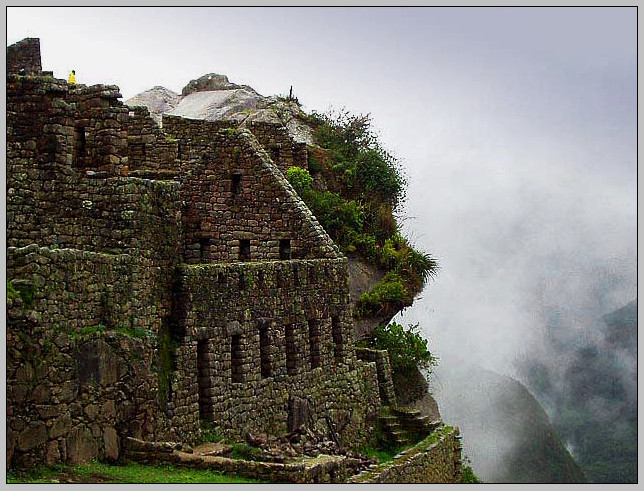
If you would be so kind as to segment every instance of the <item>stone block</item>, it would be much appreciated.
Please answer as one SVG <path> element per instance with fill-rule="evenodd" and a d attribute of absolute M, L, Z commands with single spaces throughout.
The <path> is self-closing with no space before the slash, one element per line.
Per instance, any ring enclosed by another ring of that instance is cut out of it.
<path fill-rule="evenodd" d="M 26 451 L 43 444 L 47 441 L 47 431 L 46 427 L 43 423 L 39 422 L 34 425 L 28 426 L 21 431 L 18 436 L 18 441 L 17 441 L 19 450 Z"/>
<path fill-rule="evenodd" d="M 72 423 L 71 418 L 69 414 L 64 414 L 55 420 L 49 429 L 49 438 L 54 439 L 64 435 L 71 429 Z"/>
<path fill-rule="evenodd" d="M 70 464 L 76 464 L 89 461 L 98 457 L 99 453 L 98 444 L 92 436 L 91 432 L 88 428 L 81 426 L 71 430 L 66 440 L 66 448 L 67 462 Z"/>
<path fill-rule="evenodd" d="M 57 441 L 49 441 L 46 447 L 44 459 L 44 463 L 48 466 L 52 466 L 57 463 L 60 462 L 61 458 L 58 443 Z"/>

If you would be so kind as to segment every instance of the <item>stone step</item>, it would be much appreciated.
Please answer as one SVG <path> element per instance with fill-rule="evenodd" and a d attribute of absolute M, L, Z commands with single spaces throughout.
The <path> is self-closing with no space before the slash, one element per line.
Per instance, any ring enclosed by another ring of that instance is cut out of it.
<path fill-rule="evenodd" d="M 383 426 L 388 427 L 396 426 L 400 426 L 400 421 L 396 419 L 392 419 L 390 420 L 380 420 L 380 422 Z"/>
<path fill-rule="evenodd" d="M 395 408 L 393 409 L 393 413 L 400 416 L 410 416 L 412 417 L 421 415 L 420 414 L 420 410 L 413 408 L 409 408 L 405 407 L 407 408 Z"/>

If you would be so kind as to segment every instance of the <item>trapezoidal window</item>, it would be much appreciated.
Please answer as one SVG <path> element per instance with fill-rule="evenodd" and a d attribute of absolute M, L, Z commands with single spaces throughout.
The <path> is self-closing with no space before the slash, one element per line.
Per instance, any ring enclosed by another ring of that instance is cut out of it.
<path fill-rule="evenodd" d="M 251 258 L 251 246 L 250 239 L 239 239 L 239 246 L 238 255 L 240 261 L 249 261 Z"/>
<path fill-rule="evenodd" d="M 280 158 L 280 148 L 278 147 L 274 147 L 270 149 L 271 157 L 271 161 L 272 159 L 273 163 L 278 163 L 278 162 Z"/>
<path fill-rule="evenodd" d="M 243 351 L 241 341 L 241 335 L 231 335 L 231 381 L 236 383 L 244 381 L 243 373 L 242 369 L 243 365 Z"/>
<path fill-rule="evenodd" d="M 84 127 L 74 127 L 74 156 L 73 161 L 75 166 L 82 167 L 86 165 L 86 132 Z"/>
<path fill-rule="evenodd" d="M 291 240 L 289 239 L 280 239 L 279 244 L 279 249 L 280 259 L 283 260 L 290 260 L 291 258 Z"/>
<path fill-rule="evenodd" d="M 292 324 L 287 324 L 285 327 L 286 360 L 287 366 L 287 375 L 295 375 L 297 372 L 297 351 L 295 338 L 294 325 Z"/>
<path fill-rule="evenodd" d="M 342 361 L 344 348 L 343 343 L 343 337 L 339 317 L 335 316 L 332 319 L 332 334 L 334 354 L 334 361 L 337 363 Z"/>
<path fill-rule="evenodd" d="M 309 331 L 310 365 L 312 369 L 320 366 L 321 362 L 321 356 L 320 349 L 321 341 L 320 324 L 318 320 L 314 319 L 310 319 L 308 322 Z"/>
<path fill-rule="evenodd" d="M 207 421 L 212 421 L 214 415 L 212 398 L 209 393 L 213 386 L 213 372 L 209 355 L 211 346 L 209 340 L 200 340 L 197 344 L 197 369 L 198 375 L 199 409 L 200 419 Z"/>
<path fill-rule="evenodd" d="M 242 188 L 242 174 L 238 172 L 232 174 L 231 179 L 231 190 L 234 195 L 238 195 L 241 194 Z"/>
<path fill-rule="evenodd" d="M 202 262 L 210 259 L 210 248 L 213 242 L 211 238 L 207 237 L 202 237 L 198 239 L 200 248 L 200 259 Z"/>
<path fill-rule="evenodd" d="M 260 347 L 260 366 L 261 374 L 262 378 L 269 378 L 272 374 L 270 358 L 270 347 L 271 347 L 269 331 L 268 326 L 260 327 L 259 333 Z"/>

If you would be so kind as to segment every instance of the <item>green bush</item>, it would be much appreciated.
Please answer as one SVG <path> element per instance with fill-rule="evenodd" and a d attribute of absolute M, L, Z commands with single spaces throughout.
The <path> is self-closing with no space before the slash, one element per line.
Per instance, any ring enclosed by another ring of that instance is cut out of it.
<path fill-rule="evenodd" d="M 310 191 L 313 180 L 308 170 L 298 167 L 293 166 L 286 170 L 286 177 L 289 182 L 293 187 L 300 196 L 309 190 Z"/>
<path fill-rule="evenodd" d="M 395 208 L 404 201 L 405 181 L 398 161 L 381 146 L 375 133 L 371 127 L 371 119 L 369 115 L 352 115 L 346 111 L 324 113 L 314 113 L 309 117 L 314 129 L 314 136 L 318 144 L 330 152 L 334 162 L 333 169 L 341 176 L 341 180 L 351 196 L 387 203 Z"/>
<path fill-rule="evenodd" d="M 474 473 L 473 469 L 470 466 L 464 465 L 461 472 L 461 483 L 466 484 L 475 483 L 479 484 L 483 482 L 479 480 L 479 479 Z"/>
<path fill-rule="evenodd" d="M 412 301 L 412 299 L 401 278 L 395 273 L 389 271 L 385 276 L 372 290 L 362 293 L 358 299 L 356 306 L 357 313 L 359 317 L 389 313 L 399 310 Z"/>
<path fill-rule="evenodd" d="M 6 285 L 7 283 L 6 292 L 6 298 L 9 299 L 13 299 L 18 297 L 19 296 L 19 292 L 14 286 L 12 281 L 11 280 L 7 280 Z"/>
<path fill-rule="evenodd" d="M 429 369 L 437 364 L 437 359 L 431 354 L 427 346 L 428 341 L 419 334 L 419 325 L 409 325 L 407 329 L 400 325 L 394 322 L 384 326 L 380 325 L 374 331 L 372 340 L 372 344 L 374 348 L 387 350 L 393 370 L 407 370 L 416 367 L 423 369 Z"/>
<path fill-rule="evenodd" d="M 319 191 L 312 190 L 304 194 L 305 201 L 313 213 L 332 238 L 341 245 L 348 245 L 348 237 L 353 234 L 362 229 L 364 216 L 362 207 L 358 202 L 351 200 L 347 200 L 335 193 L 328 191 Z"/>
<path fill-rule="evenodd" d="M 404 201 L 405 180 L 396 159 L 383 149 L 371 127 L 370 116 L 355 116 L 345 112 L 323 114 L 313 113 L 309 119 L 317 146 L 309 146 L 309 167 L 322 175 L 326 187 L 324 191 L 312 188 L 312 178 L 304 168 L 290 168 L 285 175 L 329 235 L 345 253 L 357 254 L 369 263 L 391 274 L 369 292 L 363 293 L 356 307 L 356 315 L 360 317 L 389 314 L 412 303 L 414 295 L 421 291 L 426 281 L 437 274 L 438 265 L 435 259 L 427 253 L 416 251 L 400 233 L 393 211 Z"/>

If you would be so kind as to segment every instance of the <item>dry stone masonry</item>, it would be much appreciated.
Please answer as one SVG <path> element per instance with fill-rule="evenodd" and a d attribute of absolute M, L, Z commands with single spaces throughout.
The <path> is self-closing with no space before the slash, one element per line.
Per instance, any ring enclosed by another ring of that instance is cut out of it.
<path fill-rule="evenodd" d="M 60 462 L 73 463 L 95 458 L 111 461 L 123 459 L 126 440 L 199 442 L 204 423 L 229 438 L 244 440 L 250 434 L 279 435 L 305 428 L 332 436 L 348 448 L 360 448 L 372 435 L 383 399 L 392 399 L 391 375 L 383 355 L 356 356 L 346 260 L 284 177 L 283 170 L 292 165 L 307 166 L 306 147 L 292 141 L 283 127 L 260 122 L 237 124 L 193 120 L 164 115 L 162 130 L 145 108 L 124 106 L 117 86 L 70 86 L 41 69 L 39 39 L 27 39 L 7 48 L 7 278 L 11 286 L 7 300 L 7 466 L 22 468 Z"/>

